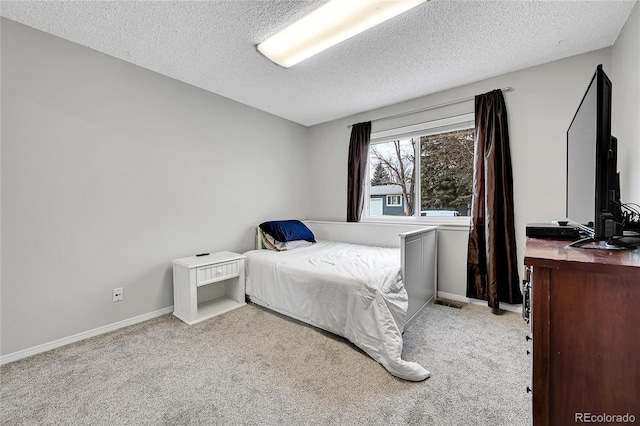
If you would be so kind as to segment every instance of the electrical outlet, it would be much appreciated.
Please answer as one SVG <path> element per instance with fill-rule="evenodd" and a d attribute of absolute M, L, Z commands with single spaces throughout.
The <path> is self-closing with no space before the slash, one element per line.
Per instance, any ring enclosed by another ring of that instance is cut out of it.
<path fill-rule="evenodd" d="M 123 288 L 114 288 L 113 291 L 113 302 L 123 301 Z"/>

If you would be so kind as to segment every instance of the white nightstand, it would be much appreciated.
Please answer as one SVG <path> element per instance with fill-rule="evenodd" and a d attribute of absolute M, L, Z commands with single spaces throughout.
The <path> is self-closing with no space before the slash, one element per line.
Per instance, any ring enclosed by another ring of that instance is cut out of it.
<path fill-rule="evenodd" d="M 245 305 L 245 296 L 244 255 L 231 252 L 218 252 L 203 256 L 193 256 L 173 260 L 174 311 L 174 315 L 190 325 L 194 324 Z"/>

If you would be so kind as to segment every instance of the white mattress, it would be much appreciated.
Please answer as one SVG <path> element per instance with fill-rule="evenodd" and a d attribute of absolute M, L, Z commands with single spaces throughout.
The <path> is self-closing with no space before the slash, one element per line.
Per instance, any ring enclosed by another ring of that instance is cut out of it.
<path fill-rule="evenodd" d="M 337 242 L 319 241 L 312 246 L 288 251 L 253 250 L 246 253 L 246 292 L 254 302 L 336 334 L 345 337 L 386 368 L 391 374 L 406 380 L 418 381 L 426 379 L 431 373 L 418 364 L 401 360 L 403 342 L 402 337 L 408 305 L 407 293 L 402 284 L 400 249 L 373 247 Z"/>

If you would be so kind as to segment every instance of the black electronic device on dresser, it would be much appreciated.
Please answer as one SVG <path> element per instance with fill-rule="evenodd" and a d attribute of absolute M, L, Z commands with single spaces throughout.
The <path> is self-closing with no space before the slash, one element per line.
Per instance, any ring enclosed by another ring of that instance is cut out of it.
<path fill-rule="evenodd" d="M 623 203 L 621 199 L 620 176 L 617 170 L 618 140 L 611 134 L 612 124 L 612 84 L 603 69 L 602 65 L 598 65 L 567 131 L 566 218 L 570 225 L 580 228 L 581 232 L 587 237 L 572 243 L 576 248 L 591 242 L 606 241 L 605 248 L 632 248 L 640 245 L 640 233 L 637 232 L 640 213 L 635 203 Z"/>
<path fill-rule="evenodd" d="M 580 229 L 576 226 L 570 225 L 566 222 L 562 223 L 528 223 L 526 226 L 526 237 L 539 238 L 564 239 L 574 240 L 581 237 Z"/>
<path fill-rule="evenodd" d="M 598 240 L 605 240 L 612 237 L 622 235 L 619 178 L 617 171 L 617 139 L 611 135 L 612 107 L 612 84 L 600 65 L 599 65 L 567 131 L 567 152 L 566 215 L 571 224 L 580 227 L 592 238 Z"/>

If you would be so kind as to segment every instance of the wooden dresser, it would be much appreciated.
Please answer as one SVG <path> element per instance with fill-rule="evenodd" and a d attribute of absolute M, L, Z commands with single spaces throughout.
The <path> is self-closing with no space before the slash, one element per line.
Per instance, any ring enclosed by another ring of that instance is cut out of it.
<path fill-rule="evenodd" d="M 530 310 L 524 307 L 525 316 L 528 311 L 532 333 L 533 377 L 532 381 L 533 417 L 535 426 L 575 425 L 581 423 L 625 423 L 620 416 L 632 416 L 636 422 L 640 422 L 640 250 L 610 250 L 567 247 L 568 241 L 528 238 L 526 243 L 525 262 L 529 283 L 524 286 L 529 289 Z"/>

